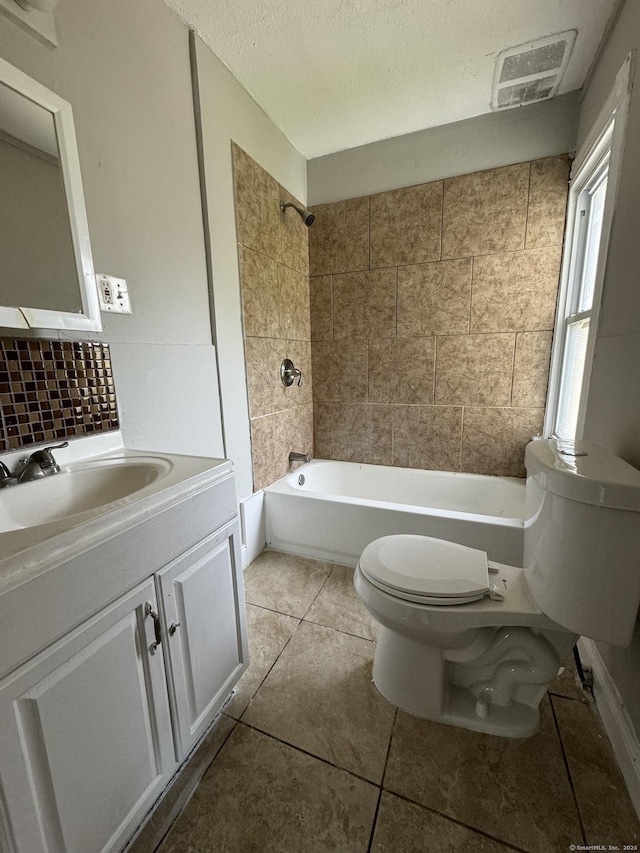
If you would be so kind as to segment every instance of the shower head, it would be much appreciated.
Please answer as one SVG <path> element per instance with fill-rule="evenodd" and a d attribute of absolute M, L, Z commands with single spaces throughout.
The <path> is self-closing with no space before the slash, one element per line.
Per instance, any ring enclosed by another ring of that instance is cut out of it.
<path fill-rule="evenodd" d="M 314 223 L 315 219 L 315 214 L 309 211 L 299 207 L 293 203 L 287 202 L 289 203 L 281 203 L 280 207 L 283 215 L 286 209 L 286 208 L 290 207 L 297 211 L 301 218 L 304 224 L 308 227 Z"/>

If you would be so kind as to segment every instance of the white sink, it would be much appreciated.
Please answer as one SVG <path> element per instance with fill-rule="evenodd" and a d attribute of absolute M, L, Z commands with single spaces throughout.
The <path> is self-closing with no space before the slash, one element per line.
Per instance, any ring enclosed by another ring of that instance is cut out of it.
<path fill-rule="evenodd" d="M 0 533 L 30 528 L 72 517 L 82 519 L 93 516 L 126 502 L 139 492 L 165 476 L 172 468 L 171 462 L 161 458 L 140 456 L 89 461 L 70 466 L 59 473 L 33 481 L 0 489 Z"/>

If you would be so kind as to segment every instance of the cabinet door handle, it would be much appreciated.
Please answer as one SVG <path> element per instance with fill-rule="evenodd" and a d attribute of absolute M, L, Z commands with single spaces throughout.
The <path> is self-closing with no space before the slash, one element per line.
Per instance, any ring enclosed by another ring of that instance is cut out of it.
<path fill-rule="evenodd" d="M 162 632 L 160 620 L 158 613 L 154 611 L 151 602 L 146 602 L 145 609 L 145 615 L 149 616 L 153 619 L 155 636 L 155 642 L 150 645 L 149 649 L 151 654 L 155 654 L 156 650 L 162 641 Z"/>
<path fill-rule="evenodd" d="M 170 625 L 170 626 L 168 630 L 169 635 L 172 637 L 174 636 L 178 628 L 182 624 L 179 622 L 175 622 Z"/>

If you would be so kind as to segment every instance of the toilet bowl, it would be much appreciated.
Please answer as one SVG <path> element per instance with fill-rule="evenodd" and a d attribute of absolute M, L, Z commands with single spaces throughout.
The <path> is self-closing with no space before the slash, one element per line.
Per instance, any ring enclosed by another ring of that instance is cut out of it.
<path fill-rule="evenodd" d="M 386 536 L 371 543 L 363 550 L 354 575 L 355 588 L 367 609 L 380 625 L 372 677 L 380 693 L 395 705 L 417 716 L 502 736 L 523 737 L 534 734 L 539 724 L 539 703 L 580 634 L 620 645 L 629 643 L 640 598 L 637 564 L 640 546 L 640 472 L 593 444 L 532 441 L 526 451 L 528 519 L 524 531 L 526 568 L 488 562 L 487 553 L 450 542 L 417 535 Z"/>

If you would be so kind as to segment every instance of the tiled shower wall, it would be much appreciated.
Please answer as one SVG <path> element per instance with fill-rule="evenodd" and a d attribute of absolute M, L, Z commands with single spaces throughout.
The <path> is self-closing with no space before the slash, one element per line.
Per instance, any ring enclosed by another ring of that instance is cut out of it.
<path fill-rule="evenodd" d="M 310 330 L 308 230 L 296 212 L 289 207 L 282 215 L 280 208 L 281 201 L 299 203 L 268 173 L 235 144 L 233 152 L 245 351 L 251 431 L 254 490 L 262 489 L 289 471 L 289 451 L 313 452 L 313 419 Z M 302 373 L 302 385 L 284 386 L 280 379 L 280 365 L 287 356 Z"/>
<path fill-rule="evenodd" d="M 525 444 L 542 429 L 564 228 L 569 158 L 554 157 L 315 207 L 316 222 L 310 232 L 311 311 L 314 388 L 315 450 L 317 457 L 371 463 L 522 477 Z"/>
<path fill-rule="evenodd" d="M 114 383 L 108 343 L 37 340 L 0 339 L 0 452 L 118 429 L 119 425 Z"/>

